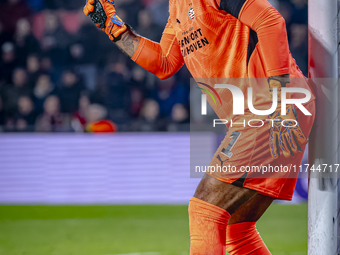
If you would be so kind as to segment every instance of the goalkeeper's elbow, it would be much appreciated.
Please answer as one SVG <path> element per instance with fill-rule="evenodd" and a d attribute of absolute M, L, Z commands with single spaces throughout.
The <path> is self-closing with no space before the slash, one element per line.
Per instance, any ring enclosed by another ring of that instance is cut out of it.
<path fill-rule="evenodd" d="M 162 80 L 165 80 L 173 76 L 175 74 L 171 73 L 160 73 L 155 75 L 157 76 L 157 77 Z"/>
<path fill-rule="evenodd" d="M 157 69 L 150 69 L 148 70 L 159 78 L 159 79 L 164 80 L 169 78 L 175 74 L 176 74 L 179 69 L 177 68 L 172 67 L 168 66 L 167 68 L 161 68 L 158 66 L 157 65 Z"/>
<path fill-rule="evenodd" d="M 176 74 L 182 66 L 181 64 L 178 64 L 171 61 L 167 61 L 166 63 L 163 62 L 160 67 L 158 65 L 157 71 L 153 72 L 156 76 L 162 80 L 168 79 L 169 78 Z"/>

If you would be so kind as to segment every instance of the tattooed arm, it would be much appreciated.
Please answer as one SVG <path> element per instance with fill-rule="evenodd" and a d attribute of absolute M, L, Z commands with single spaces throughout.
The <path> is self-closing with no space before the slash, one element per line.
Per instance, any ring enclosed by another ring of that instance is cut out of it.
<path fill-rule="evenodd" d="M 149 40 L 134 33 L 130 27 L 126 24 L 117 16 L 113 0 L 87 0 L 84 10 L 85 15 L 90 16 L 95 25 L 103 30 L 116 45 L 134 61 L 147 70 L 153 73 L 162 79 L 166 79 L 176 73 L 182 66 L 184 62 L 175 34 L 175 32 L 171 25 L 170 20 L 165 28 L 160 44 Z"/>
<path fill-rule="evenodd" d="M 140 36 L 135 34 L 134 32 L 129 29 L 122 34 L 120 39 L 115 42 L 118 47 L 126 54 L 131 58 L 133 56 L 137 49 L 140 43 L 141 39 L 141 37 Z"/>
<path fill-rule="evenodd" d="M 127 24 L 126 24 L 117 16 L 115 6 L 113 0 L 87 0 L 86 4 L 84 8 L 84 14 L 91 17 L 92 20 L 98 28 L 100 28 L 108 35 L 110 40 L 116 43 L 119 48 L 130 57 L 132 57 L 138 46 L 140 40 L 140 36 L 136 35 Z"/>
<path fill-rule="evenodd" d="M 119 39 L 115 41 L 116 45 L 134 61 L 142 67 L 157 76 L 161 79 L 165 79 L 173 75 L 183 66 L 184 62 L 176 37 L 172 28 L 168 24 L 163 33 L 160 43 L 154 42 L 144 37 L 138 35 L 128 27 L 128 29 L 123 33 Z"/>

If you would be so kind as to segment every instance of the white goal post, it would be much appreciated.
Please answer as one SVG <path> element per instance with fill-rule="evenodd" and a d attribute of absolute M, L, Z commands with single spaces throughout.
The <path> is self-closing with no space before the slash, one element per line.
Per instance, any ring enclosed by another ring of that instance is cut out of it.
<path fill-rule="evenodd" d="M 340 117 L 339 108 L 339 85 L 338 81 L 339 75 L 339 0 L 308 0 L 309 32 L 309 77 L 313 85 L 317 98 L 317 110 L 315 123 L 310 137 L 309 152 L 309 164 L 316 166 L 322 164 L 334 165 L 339 164 L 339 148 L 340 142 L 339 137 L 339 121 Z M 327 171 L 325 173 L 316 171 L 317 172 L 309 171 L 308 220 L 308 255 L 339 255 L 339 232 L 340 226 L 339 215 L 339 173 Z"/>

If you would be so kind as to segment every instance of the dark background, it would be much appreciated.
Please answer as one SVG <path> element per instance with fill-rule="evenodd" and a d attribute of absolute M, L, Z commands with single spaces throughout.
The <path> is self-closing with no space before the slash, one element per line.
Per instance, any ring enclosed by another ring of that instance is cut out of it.
<path fill-rule="evenodd" d="M 68 1 L 64 0 L 0 0 L 0 132 L 84 132 L 87 123 L 107 119 L 117 124 L 119 131 L 189 131 L 189 97 L 190 75 L 184 66 L 175 76 L 163 81 L 145 71 L 129 59 L 115 47 L 105 34 L 95 27 L 89 18 L 84 15 L 82 11 L 85 0 Z M 168 0 L 123 0 L 115 2 L 120 17 L 129 24 L 140 34 L 155 41 L 159 41 L 168 17 Z M 307 2 L 303 0 L 269 1 L 273 6 L 277 8 L 286 20 L 291 51 L 301 70 L 307 75 L 308 64 L 307 17 Z"/>

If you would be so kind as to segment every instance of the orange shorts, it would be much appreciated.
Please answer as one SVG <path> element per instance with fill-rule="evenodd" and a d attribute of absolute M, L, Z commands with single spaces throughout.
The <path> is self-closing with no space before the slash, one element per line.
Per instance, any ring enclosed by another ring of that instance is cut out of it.
<path fill-rule="evenodd" d="M 241 186 L 249 189 L 258 191 L 261 194 L 283 200 L 291 200 L 293 195 L 298 175 L 300 171 L 300 166 L 306 145 L 302 147 L 303 151 L 296 153 L 294 157 L 286 158 L 282 155 L 277 159 L 272 158 L 269 149 L 269 125 L 267 121 L 263 127 L 251 127 L 238 124 L 230 128 L 226 136 L 219 147 L 209 165 L 210 169 L 216 169 L 206 173 L 214 178 L 227 183 L 232 183 L 237 186 Z M 313 116 L 306 116 L 298 109 L 296 109 L 298 119 L 300 126 L 306 137 L 308 137 L 311 131 L 315 116 L 315 100 L 306 103 L 305 107 Z M 254 122 L 250 125 L 260 125 Z M 237 123 L 242 122 L 238 118 Z"/>

